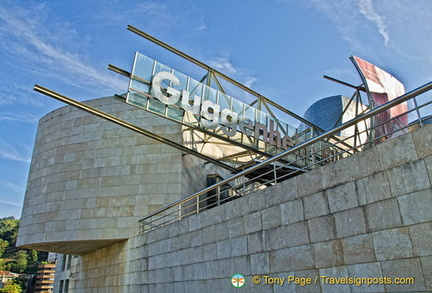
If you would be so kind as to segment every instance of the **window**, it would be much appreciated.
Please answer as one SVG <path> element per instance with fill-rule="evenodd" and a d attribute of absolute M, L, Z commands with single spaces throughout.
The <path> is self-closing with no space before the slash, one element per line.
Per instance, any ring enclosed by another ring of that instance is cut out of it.
<path fill-rule="evenodd" d="M 59 286 L 59 291 L 57 292 L 62 293 L 63 291 L 64 281 L 62 280 L 61 279 Z"/>
<path fill-rule="evenodd" d="M 65 282 L 65 284 L 64 293 L 68 293 L 69 289 L 69 280 L 68 278 Z"/>
<path fill-rule="evenodd" d="M 226 202 L 233 199 L 233 198 L 230 197 L 229 192 L 230 185 L 229 184 L 225 184 L 215 189 L 208 192 L 207 192 L 205 204 L 206 208 L 211 208 Z M 207 175 L 207 187 L 211 186 L 223 180 L 223 179 L 220 175 L 216 174 L 211 174 Z"/>

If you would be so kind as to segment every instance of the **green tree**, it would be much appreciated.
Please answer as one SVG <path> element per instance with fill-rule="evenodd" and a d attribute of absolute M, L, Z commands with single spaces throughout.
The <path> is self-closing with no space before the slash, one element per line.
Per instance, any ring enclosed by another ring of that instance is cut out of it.
<path fill-rule="evenodd" d="M 21 286 L 15 283 L 10 282 L 2 289 L 0 289 L 0 293 L 21 293 L 22 291 L 22 290 Z"/>
<path fill-rule="evenodd" d="M 8 246 L 9 248 L 9 242 L 7 240 L 1 239 L 0 240 L 0 257 L 2 256 L 5 251 Z"/>
<path fill-rule="evenodd" d="M 19 221 L 13 217 L 9 217 L 5 218 L 1 218 L 0 221 L 0 256 L 7 258 L 13 257 L 13 256 L 17 249 L 15 247 L 18 231 Z"/>
<path fill-rule="evenodd" d="M 0 219 L 0 239 L 2 239 L 8 241 L 10 247 L 14 247 L 15 246 L 18 233 L 19 224 L 19 220 L 14 218 L 15 217 L 6 217 L 8 218 L 4 218 Z"/>
<path fill-rule="evenodd" d="M 35 250 L 31 250 L 30 253 L 30 263 L 34 264 L 35 263 L 38 261 L 38 252 Z"/>
<path fill-rule="evenodd" d="M 0 271 L 3 271 L 8 270 L 7 267 L 7 263 L 4 261 L 6 260 L 0 259 Z"/>
<path fill-rule="evenodd" d="M 11 268 L 13 271 L 21 273 L 27 269 L 28 265 L 28 255 L 27 251 L 23 250 L 19 250 L 16 254 L 16 259 L 15 263 L 12 264 L 12 268 Z"/>

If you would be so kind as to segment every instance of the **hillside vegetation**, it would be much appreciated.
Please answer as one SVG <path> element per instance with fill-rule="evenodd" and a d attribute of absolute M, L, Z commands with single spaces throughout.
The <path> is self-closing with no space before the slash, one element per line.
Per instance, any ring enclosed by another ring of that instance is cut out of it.
<path fill-rule="evenodd" d="M 38 262 L 45 261 L 47 257 L 47 253 L 34 250 L 20 249 L 15 247 L 18 234 L 19 224 L 20 220 L 13 217 L 0 218 L 0 270 L 4 270 L 19 273 L 36 273 Z"/>

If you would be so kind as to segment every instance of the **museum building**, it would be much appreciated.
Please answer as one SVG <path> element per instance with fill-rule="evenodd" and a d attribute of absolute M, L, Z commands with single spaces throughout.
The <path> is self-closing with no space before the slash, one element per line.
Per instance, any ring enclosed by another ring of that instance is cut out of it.
<path fill-rule="evenodd" d="M 407 100 L 432 89 L 431 83 L 406 95 L 398 92 L 394 97 L 386 96 L 389 107 L 384 103 L 368 108 L 353 101 L 365 87 L 356 87 L 356 94 L 351 99 L 335 96 L 317 102 L 306 111 L 307 120 L 294 114 L 242 85 L 238 85 L 247 94 L 253 93 L 257 99 L 249 104 L 230 97 L 217 80 L 217 89 L 211 87 L 211 81 L 217 79 L 214 69 L 208 69 L 206 84 L 196 80 L 137 52 L 131 74 L 116 68 L 117 73 L 131 77 L 127 95 L 96 99 L 80 103 L 36 85 L 35 90 L 71 104 L 49 113 L 40 119 L 32 158 L 17 243 L 20 247 L 58 253 L 54 292 L 236 292 L 240 290 L 266 292 L 357 292 L 432 291 L 432 250 L 430 244 L 432 237 L 432 174 L 431 125 L 418 121 L 419 127 L 408 127 Z M 303 123 L 297 129 L 276 117 L 269 105 Z M 382 72 L 365 61 L 353 56 L 359 66 Z M 370 81 L 371 97 L 383 98 L 376 85 Z"/>

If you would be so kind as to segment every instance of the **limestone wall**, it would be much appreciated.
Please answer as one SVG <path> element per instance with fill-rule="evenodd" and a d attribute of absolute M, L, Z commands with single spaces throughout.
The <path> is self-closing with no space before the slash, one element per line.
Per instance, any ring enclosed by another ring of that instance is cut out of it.
<path fill-rule="evenodd" d="M 152 211 L 181 198 L 182 162 L 182 153 L 173 148 L 67 105 L 50 113 L 40 120 L 31 165 L 17 245 L 40 250 L 70 254 L 83 254 L 128 238 L 138 233 L 138 219 Z M 177 124 L 135 108 L 110 97 L 88 101 L 90 105 L 180 143 L 181 139 L 181 126 Z"/>
<path fill-rule="evenodd" d="M 133 237 L 120 246 L 111 247 L 112 253 L 96 252 L 80 257 L 80 277 L 70 281 L 75 292 L 103 292 L 356 292 L 432 291 L 432 191 L 431 187 L 432 169 L 432 128 L 428 126 L 391 140 L 358 154 L 283 182 L 262 192 L 247 196 L 145 234 Z M 355 277 L 378 278 L 414 278 L 414 284 L 408 285 L 382 284 L 372 285 L 320 284 L 324 276 L 335 278 Z M 286 283 L 282 286 L 264 284 L 264 276 L 285 278 L 289 275 L 308 278 L 317 283 L 304 286 Z M 235 273 L 246 275 L 246 285 L 240 289 L 232 288 L 230 278 Z M 109 279 L 109 286 L 88 280 L 99 274 Z M 251 277 L 256 275 L 262 277 L 262 283 L 258 285 L 251 283 Z M 109 271 L 111 263 L 116 263 L 115 274 Z M 105 269 L 104 273 L 95 268 Z"/>

